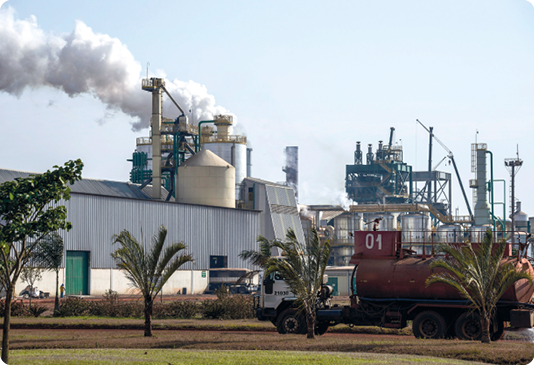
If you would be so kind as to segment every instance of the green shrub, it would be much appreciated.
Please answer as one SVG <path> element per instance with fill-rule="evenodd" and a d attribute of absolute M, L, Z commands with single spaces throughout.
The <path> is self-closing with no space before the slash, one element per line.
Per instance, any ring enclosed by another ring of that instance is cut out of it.
<path fill-rule="evenodd" d="M 33 305 L 28 308 L 29 313 L 35 317 L 39 317 L 40 315 L 48 310 L 46 307 L 37 305 Z"/>
<path fill-rule="evenodd" d="M 168 303 L 154 303 L 153 312 L 153 316 L 156 318 L 170 318 L 189 319 L 197 315 L 200 309 L 198 304 L 194 301 L 175 301 Z"/>
<path fill-rule="evenodd" d="M 11 306 L 11 316 L 18 317 L 28 316 L 31 315 L 27 308 L 23 303 L 21 299 L 21 301 L 13 300 Z M 4 317 L 5 307 L 5 300 L 1 300 L 0 303 L 0 317 Z"/>
<path fill-rule="evenodd" d="M 73 297 L 69 297 L 60 303 L 60 307 L 58 311 L 56 311 L 55 316 L 65 317 L 68 316 L 79 316 L 88 315 L 89 309 L 89 303 L 81 298 Z"/>
<path fill-rule="evenodd" d="M 143 304 L 139 302 L 122 302 L 118 301 L 116 297 L 110 296 L 112 297 L 104 297 L 104 300 L 100 301 L 95 301 L 89 302 L 88 307 L 88 315 L 110 317 L 143 317 Z"/>
<path fill-rule="evenodd" d="M 202 302 L 201 309 L 202 315 L 204 318 L 225 319 L 244 319 L 253 318 L 253 313 L 252 309 L 253 305 L 253 300 L 252 296 L 242 295 L 232 295 L 224 291 L 217 292 L 217 300 L 206 300 Z"/>
<path fill-rule="evenodd" d="M 223 319 L 226 311 L 221 301 L 217 299 L 218 300 L 204 300 L 201 305 L 202 317 L 210 319 Z"/>

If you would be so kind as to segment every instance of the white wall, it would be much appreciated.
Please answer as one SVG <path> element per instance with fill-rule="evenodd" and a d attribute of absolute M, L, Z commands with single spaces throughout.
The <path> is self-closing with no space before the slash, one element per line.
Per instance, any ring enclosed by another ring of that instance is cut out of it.
<path fill-rule="evenodd" d="M 138 293 L 137 289 L 132 288 L 130 282 L 125 276 L 123 270 L 113 269 L 91 269 L 89 281 L 90 285 L 90 296 L 96 296 L 103 295 L 107 290 L 111 289 L 118 292 L 118 294 L 126 294 L 133 295 Z M 174 273 L 163 288 L 163 295 L 176 295 L 178 291 L 182 292 L 185 287 L 188 294 L 202 294 L 207 287 L 208 283 L 209 272 L 205 270 L 205 277 L 202 277 L 202 270 L 181 270 Z M 42 291 L 50 293 L 50 297 L 55 297 L 55 285 L 56 279 L 55 272 L 47 271 L 42 272 L 42 280 L 35 283 L 35 287 Z M 19 279 L 16 286 L 15 292 L 15 296 L 19 296 L 20 292 L 25 289 L 28 284 Z M 60 269 L 59 274 L 59 285 L 64 284 L 64 269 Z"/>
<path fill-rule="evenodd" d="M 39 281 L 34 283 L 34 287 L 36 287 L 40 290 L 45 292 L 49 292 L 51 297 L 55 296 L 56 284 L 56 273 L 53 271 L 43 271 L 41 274 L 43 278 Z M 20 295 L 18 294 L 27 287 L 29 284 L 25 282 L 19 277 L 15 289 L 15 294 L 14 292 L 15 297 Z M 63 284 L 63 269 L 59 269 L 59 285 Z"/>
<path fill-rule="evenodd" d="M 130 281 L 124 276 L 124 271 L 116 269 L 92 269 L 90 273 L 90 291 L 91 295 L 103 295 L 107 290 L 111 289 L 119 294 L 137 294 L 138 290 L 132 287 Z M 208 285 L 208 274 L 207 270 L 203 279 L 201 270 L 179 270 L 172 275 L 168 282 L 163 286 L 163 295 L 176 295 L 178 291 L 182 292 L 185 287 L 188 294 L 202 294 Z M 193 284 L 193 290 L 190 288 Z"/>

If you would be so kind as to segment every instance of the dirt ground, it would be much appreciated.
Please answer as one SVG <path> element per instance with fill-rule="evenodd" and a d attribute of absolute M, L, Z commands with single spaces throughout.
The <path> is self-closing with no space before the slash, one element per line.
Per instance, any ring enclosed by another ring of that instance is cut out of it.
<path fill-rule="evenodd" d="M 313 340 L 309 340 L 300 335 L 280 335 L 272 331 L 180 330 L 154 330 L 152 337 L 143 337 L 143 330 L 119 329 L 12 329 L 10 336 L 10 349 L 46 349 L 55 348 L 72 349 L 115 348 L 212 350 L 275 350 L 298 351 L 382 353 L 431 356 L 499 364 L 528 364 L 534 357 L 534 344 L 517 341 L 501 341 L 487 345 L 475 342 L 452 340 L 418 340 L 410 336 L 379 334 L 362 334 L 328 333 Z"/>
<path fill-rule="evenodd" d="M 143 319 L 75 318 L 23 318 L 13 317 L 10 335 L 10 349 L 48 349 L 52 348 L 75 349 L 114 348 L 213 350 L 264 350 L 305 351 L 418 355 L 499 364 L 529 364 L 534 358 L 534 345 L 526 335 L 510 332 L 506 333 L 505 340 L 486 345 L 476 342 L 453 340 L 418 340 L 405 332 L 401 334 L 395 334 L 375 328 L 373 333 L 351 333 L 330 331 L 314 340 L 309 340 L 300 335 L 281 335 L 275 332 L 274 326 L 269 322 L 262 322 L 255 320 L 237 320 L 229 321 L 197 319 L 185 320 L 153 320 L 154 329 L 152 337 L 143 337 Z M 216 297 L 207 295 L 203 296 L 189 295 L 185 296 L 164 296 L 162 301 L 181 300 L 204 300 Z M 31 300 L 51 310 L 54 304 L 54 298 Z M 120 300 L 136 300 L 138 297 L 121 297 Z M 101 300 L 100 297 L 85 297 L 86 300 Z"/>

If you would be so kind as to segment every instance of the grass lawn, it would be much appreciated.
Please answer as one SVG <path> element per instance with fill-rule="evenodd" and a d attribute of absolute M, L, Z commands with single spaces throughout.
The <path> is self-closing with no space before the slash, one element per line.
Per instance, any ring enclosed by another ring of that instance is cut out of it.
<path fill-rule="evenodd" d="M 457 360 L 426 357 L 410 355 L 367 354 L 361 353 L 329 353 L 282 351 L 218 351 L 184 350 L 138 349 L 66 350 L 54 349 L 52 350 L 19 350 L 11 352 L 10 364 L 22 364 L 26 365 L 43 364 L 70 364 L 83 365 L 108 363 L 113 364 L 137 364 L 141 363 L 170 365 L 171 364 L 201 364 L 234 365 L 245 364 L 286 365 L 307 364 L 320 365 L 341 365 L 382 364 L 386 365 L 405 364 L 446 364 L 455 365 L 476 363 Z"/>

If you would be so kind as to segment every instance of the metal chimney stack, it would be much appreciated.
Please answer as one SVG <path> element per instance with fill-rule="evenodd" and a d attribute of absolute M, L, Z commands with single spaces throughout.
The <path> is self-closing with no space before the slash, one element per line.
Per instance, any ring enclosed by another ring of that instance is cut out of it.
<path fill-rule="evenodd" d="M 285 151 L 286 157 L 286 166 L 282 169 L 286 174 L 286 182 L 288 186 L 292 187 L 295 193 L 295 197 L 296 197 L 298 201 L 298 146 L 288 146 Z"/>
<path fill-rule="evenodd" d="M 490 213 L 490 207 L 487 200 L 487 192 L 486 155 L 487 145 L 484 143 L 473 144 L 476 149 L 476 161 L 477 201 L 474 212 L 475 217 L 475 225 L 479 226 L 492 224 Z"/>
<path fill-rule="evenodd" d="M 162 112 L 162 86 L 164 86 L 164 80 L 160 78 L 152 78 L 152 116 L 151 120 L 152 134 L 152 199 L 161 199 L 161 134 Z"/>

